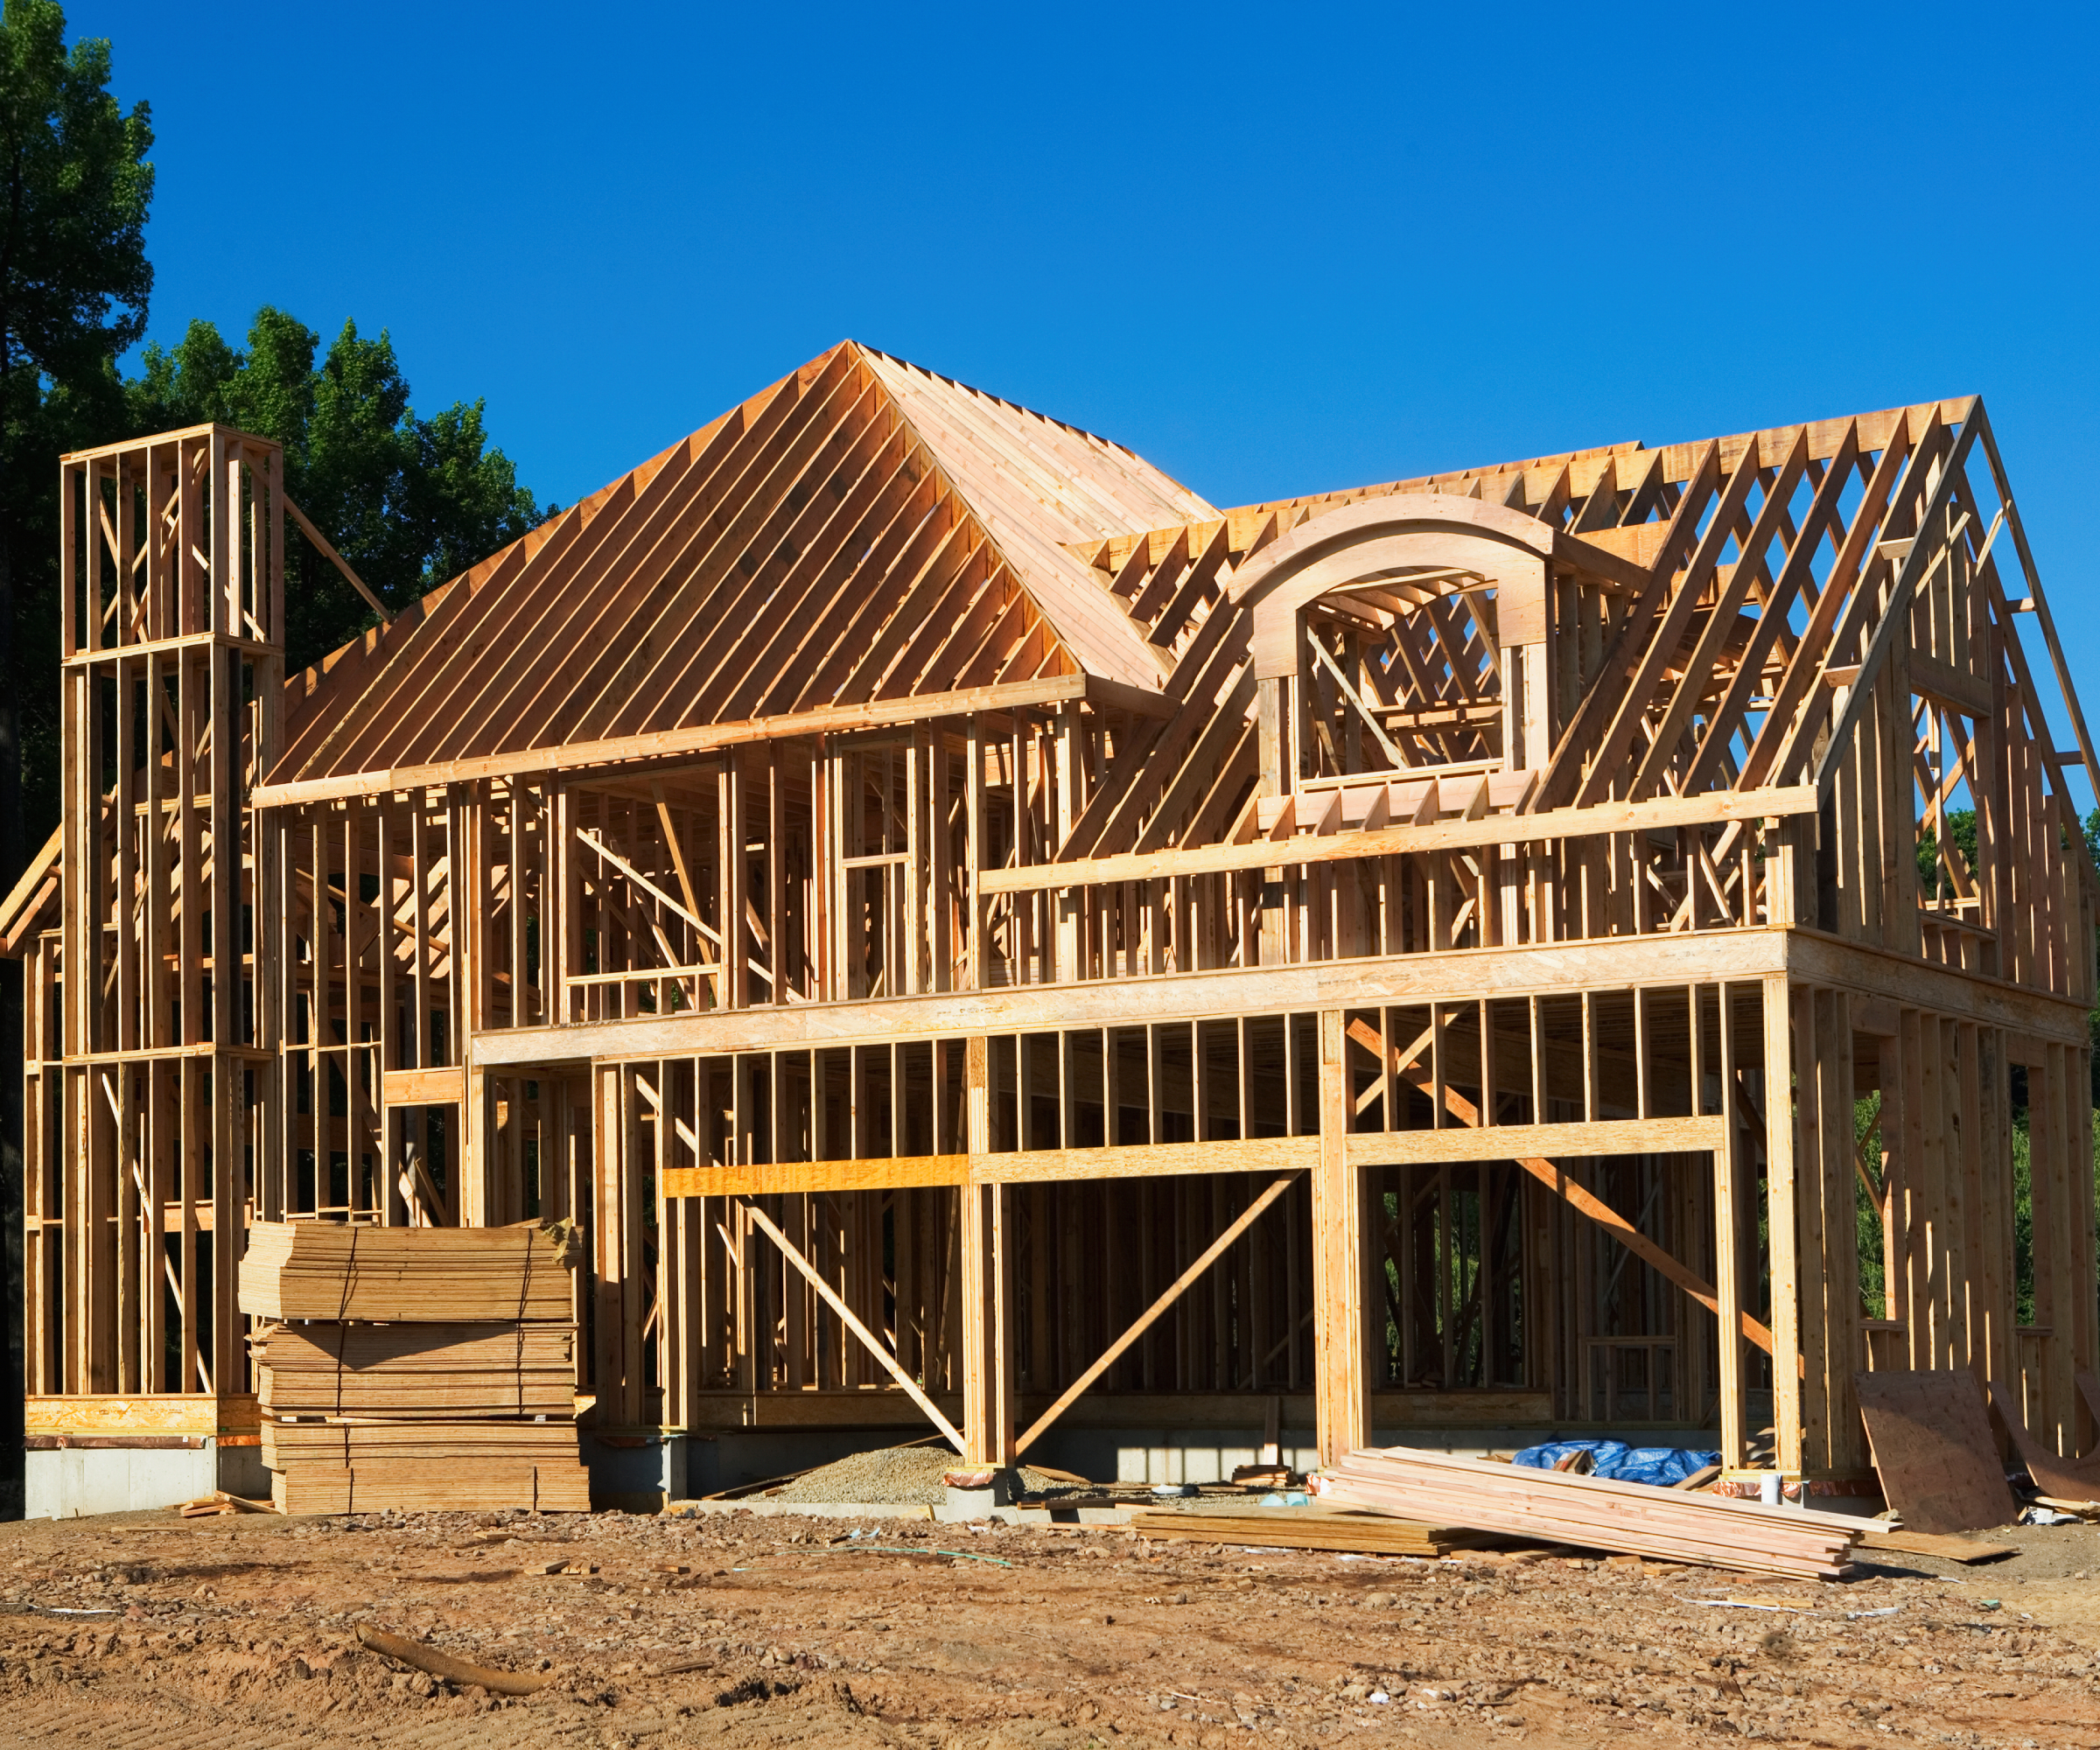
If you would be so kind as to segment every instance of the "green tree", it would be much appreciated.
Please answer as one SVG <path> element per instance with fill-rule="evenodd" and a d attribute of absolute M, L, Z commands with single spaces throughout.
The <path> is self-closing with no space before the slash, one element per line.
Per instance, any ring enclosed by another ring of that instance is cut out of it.
<path fill-rule="evenodd" d="M 139 376 L 126 386 L 130 424 L 138 433 L 215 419 L 284 444 L 288 494 L 388 606 L 396 609 L 532 528 L 544 515 L 502 452 L 488 444 L 481 402 L 459 402 L 427 419 L 415 413 L 410 387 L 386 331 L 368 340 L 349 322 L 323 355 L 317 334 L 284 312 L 265 305 L 250 325 L 245 351 L 233 347 L 210 322 L 194 321 L 174 348 L 147 347 Z M 369 608 L 327 561 L 296 534 L 288 536 L 287 655 L 293 668 L 312 663 L 373 622 Z"/>
<path fill-rule="evenodd" d="M 12 884 L 25 858 L 24 771 L 27 753 L 39 838 L 55 821 L 57 670 L 56 500 L 51 462 L 60 452 L 107 434 L 122 414 L 114 361 L 142 335 L 152 279 L 143 236 L 154 184 L 148 105 L 123 111 L 108 88 L 112 53 L 107 39 L 86 38 L 66 49 L 64 13 L 54 0 L 6 0 L 0 10 L 0 887 Z"/>
<path fill-rule="evenodd" d="M 39 841 L 57 817 L 58 669 L 57 499 L 50 461 L 122 414 L 115 360 L 143 332 L 151 282 L 143 234 L 153 189 L 149 112 L 144 102 L 124 113 L 108 90 L 111 46 L 98 38 L 65 47 L 65 16 L 55 0 L 6 0 L 0 7 L 0 892 L 11 887 L 26 863 L 25 759 Z M 4 1300 L 6 1386 L 0 1388 L 0 1516 L 18 1517 L 22 1501 L 22 1008 L 21 962 L 0 959 L 0 1300 Z"/>
<path fill-rule="evenodd" d="M 1947 872 L 1940 867 L 1936 836 L 1928 827 L 1921 832 L 1916 855 L 1920 890 L 1929 902 L 1943 903 L 1955 898 L 1955 890 Z M 1973 809 L 1949 809 L 1945 816 L 1949 841 L 1962 870 L 1973 878 L 1977 868 L 1978 844 L 1976 815 Z"/>

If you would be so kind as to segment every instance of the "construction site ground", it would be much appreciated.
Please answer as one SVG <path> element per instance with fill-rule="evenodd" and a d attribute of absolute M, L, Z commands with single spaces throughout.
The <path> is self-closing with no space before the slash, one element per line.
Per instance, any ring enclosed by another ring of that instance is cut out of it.
<path fill-rule="evenodd" d="M 729 1513 L 704 1516 L 444 1515 L 326 1519 L 140 1514 L 0 1526 L 0 1746 L 445 1745 L 1021 1746 L 1541 1743 L 1708 1742 L 1716 1733 L 1822 1745 L 2100 1745 L 2100 1527 L 2011 1530 L 2015 1555 L 1978 1568 L 1901 1557 L 1839 1583 L 1774 1582 L 1700 1569 L 1520 1552 L 1433 1562 L 1145 1542 L 1120 1528 L 975 1526 Z M 510 1700 L 438 1682 L 359 1645 L 359 1624 L 410 1637 L 483 1666 L 552 1676 L 536 1695 Z"/>

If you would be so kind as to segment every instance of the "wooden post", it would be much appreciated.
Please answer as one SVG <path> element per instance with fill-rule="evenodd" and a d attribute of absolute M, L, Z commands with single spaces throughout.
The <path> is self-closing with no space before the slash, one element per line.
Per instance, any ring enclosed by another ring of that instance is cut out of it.
<path fill-rule="evenodd" d="M 1760 991 L 1764 1038 L 1764 1117 L 1771 1289 L 1772 1368 L 1774 1398 L 1775 1468 L 1797 1475 L 1803 1468 L 1802 1383 L 1799 1362 L 1802 1348 L 1802 1279 L 1794 1067 L 1788 981 L 1784 972 L 1765 976 Z"/>
<path fill-rule="evenodd" d="M 1319 1098 L 1320 1153 L 1312 1184 L 1314 1363 L 1316 1438 L 1321 1464 L 1330 1464 L 1369 1440 L 1363 1307 L 1364 1254 L 1361 1188 L 1345 1152 L 1350 1102 L 1346 1068 L 1346 1040 L 1342 1012 L 1324 1010 L 1320 1016 Z"/>
<path fill-rule="evenodd" d="M 984 764 L 988 748 L 983 718 L 974 715 L 970 720 L 966 746 L 965 796 L 966 989 L 982 991 L 988 983 L 988 903 L 981 885 L 986 862 L 986 825 L 987 802 Z"/>
<path fill-rule="evenodd" d="M 1716 1292 L 1718 1318 L 1718 1383 L 1722 1463 L 1726 1467 L 1740 1467 L 1745 1462 L 1743 1344 L 1740 1326 L 1744 1298 L 1741 1285 L 1740 1120 L 1733 1074 L 1733 1032 L 1729 985 L 1717 987 L 1719 1002 L 1721 1111 L 1725 1120 L 1722 1145 L 1713 1155 Z M 1698 1039 L 1699 1005 L 1697 987 L 1693 987 L 1693 1039 Z"/>
<path fill-rule="evenodd" d="M 723 755 L 718 781 L 718 874 L 719 884 L 718 917 L 723 960 L 723 1006 L 740 1010 L 749 1004 L 750 934 L 746 916 L 748 864 L 746 850 L 745 790 L 743 766 L 734 750 Z"/>
<path fill-rule="evenodd" d="M 1054 802 L 1052 815 L 1055 839 L 1049 850 L 1054 858 L 1070 836 L 1078 804 L 1078 784 L 1082 760 L 1083 720 L 1078 704 L 1068 703 L 1060 707 L 1054 720 Z M 1080 976 L 1081 924 L 1080 907 L 1082 890 L 1074 886 L 1054 891 L 1055 937 L 1055 976 L 1060 984 L 1074 983 Z"/>
<path fill-rule="evenodd" d="M 957 1189 L 962 1203 L 962 1372 L 964 1463 L 973 1466 L 1006 1466 L 1013 1461 L 1016 1423 L 1015 1344 L 1010 1325 L 1012 1259 L 1008 1235 L 1006 1186 L 969 1183 Z M 973 1158 L 990 1151 L 989 1040 L 975 1034 L 966 1041 L 966 1094 L 969 1152 Z"/>

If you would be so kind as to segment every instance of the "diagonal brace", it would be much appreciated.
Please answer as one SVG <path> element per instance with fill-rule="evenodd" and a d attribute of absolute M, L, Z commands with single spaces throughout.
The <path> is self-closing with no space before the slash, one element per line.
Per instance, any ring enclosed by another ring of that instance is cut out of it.
<path fill-rule="evenodd" d="M 1394 767 L 1403 767 L 1408 764 L 1334 659 L 1325 648 L 1318 636 L 1307 640 L 1311 648 L 1328 670 L 1343 695 L 1371 732 Z"/>
<path fill-rule="evenodd" d="M 1278 1177 L 1213 1242 L 1018 1439 L 1013 1451 L 1016 1460 L 1149 1328 L 1181 1294 L 1207 1271 L 1298 1178 L 1298 1169 Z"/>
<path fill-rule="evenodd" d="M 928 1417 L 960 1455 L 966 1450 L 962 1435 L 904 1369 L 892 1352 L 880 1342 L 808 1260 L 751 1199 L 738 1199 L 748 1216 L 776 1245 L 788 1263 L 800 1271 L 845 1325 L 886 1369 L 895 1382 Z"/>
<path fill-rule="evenodd" d="M 1551 1161 L 1540 1158 L 1516 1157 L 1516 1164 L 1580 1213 L 1611 1234 L 1617 1241 L 1715 1314 L 1719 1314 L 1718 1291 L 1649 1238 L 1614 1209 L 1573 1180 Z M 1740 1311 L 1741 1334 L 1769 1354 L 1774 1351 L 1771 1330 L 1746 1311 Z M 1479 1115 L 1473 1103 L 1447 1086 L 1443 1094 L 1447 1109 L 1465 1125 L 1478 1125 Z M 1376 1054 L 1380 1038 L 1366 1023 L 1351 1022 L 1349 1037 Z M 1395 1070 L 1427 1093 L 1432 1082 L 1427 1073 L 1410 1064 L 1395 1063 Z"/>
<path fill-rule="evenodd" d="M 329 560 L 377 615 L 382 625 L 390 624 L 394 615 L 376 593 L 364 582 L 294 502 L 280 492 L 280 500 L 295 522 L 323 556 Z"/>

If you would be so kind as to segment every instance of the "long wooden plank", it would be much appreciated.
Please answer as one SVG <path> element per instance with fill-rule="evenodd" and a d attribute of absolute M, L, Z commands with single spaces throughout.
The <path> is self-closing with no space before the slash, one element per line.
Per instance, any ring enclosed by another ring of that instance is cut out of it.
<path fill-rule="evenodd" d="M 1528 1158 L 1547 1148 L 1558 1155 L 1579 1157 L 1710 1151 L 1720 1145 L 1725 1121 L 1717 1116 L 1567 1122 L 1354 1133 L 1347 1138 L 1347 1157 L 1353 1166 L 1457 1163 L 1513 1159 L 1532 1170 Z M 1562 1177 L 1549 1161 L 1539 1161 L 1534 1173 L 1550 1184 Z"/>
<path fill-rule="evenodd" d="M 1071 986 L 1029 986 L 928 993 L 899 999 L 804 1004 L 573 1026 L 476 1032 L 466 1044 L 474 1067 L 548 1063 L 959 1037 L 972 1031 L 1035 1031 L 1358 1006 L 1495 999 L 1747 979 L 1783 970 L 1797 981 L 1843 986 L 2013 1031 L 2074 1042 L 2083 1037 L 2086 1005 L 2076 999 L 1801 931 L 1701 932 L 1663 938 L 1632 937 L 1304 964 L 1100 980 Z"/>
<path fill-rule="evenodd" d="M 965 1153 L 765 1163 L 716 1166 L 662 1168 L 660 1177 L 665 1197 L 760 1196 L 794 1193 L 879 1191 L 960 1186 L 969 1183 L 971 1158 Z"/>
<path fill-rule="evenodd" d="M 1659 938 L 1622 938 L 1516 947 L 1098 980 L 1068 986 L 1001 986 L 889 999 L 812 1003 L 604 1023 L 477 1032 L 468 1043 L 469 1060 L 477 1067 L 866 1043 L 1085 1026 L 1115 1026 L 1233 1015 L 1544 996 L 1594 988 L 1657 988 L 1754 977 L 1788 968 L 1813 949 L 1820 983 L 1847 983 L 1853 974 L 1916 978 L 1912 1001 L 1928 1001 L 1945 1012 L 1969 1015 L 1978 992 L 1991 999 L 1974 1018 L 2051 1037 L 2081 1038 L 2084 1010 L 2072 1002 L 1790 931 L 1705 931 Z"/>
<path fill-rule="evenodd" d="M 1318 1159 L 1318 1138 L 1298 1137 L 1025 1151 L 974 1155 L 969 1158 L 970 1181 L 982 1184 L 1117 1179 L 1184 1174 L 1302 1170 Z"/>
<path fill-rule="evenodd" d="M 1131 1515 L 1129 1527 L 1141 1537 L 1264 1548 L 1299 1549 L 1435 1558 L 1493 1540 L 1493 1534 L 1426 1525 L 1380 1514 L 1298 1508 L 1248 1512 L 1143 1511 Z"/>
<path fill-rule="evenodd" d="M 1500 816 L 1240 844 L 1140 852 L 985 872 L 982 887 L 989 894 L 1338 862 L 1406 853 L 1448 851 L 1503 844 L 1530 844 L 1612 833 L 1670 830 L 1741 820 L 1780 818 L 1815 812 L 1818 800 L 1812 786 L 1788 786 L 1746 791 L 1723 791 L 1632 803 L 1607 802 L 1524 815 Z"/>
<path fill-rule="evenodd" d="M 1870 1521 L 1857 1539 L 1859 1549 L 1928 1556 L 1970 1564 L 2015 1553 L 2017 1545 L 1991 1543 L 1964 1536 L 1889 1530 Z"/>

